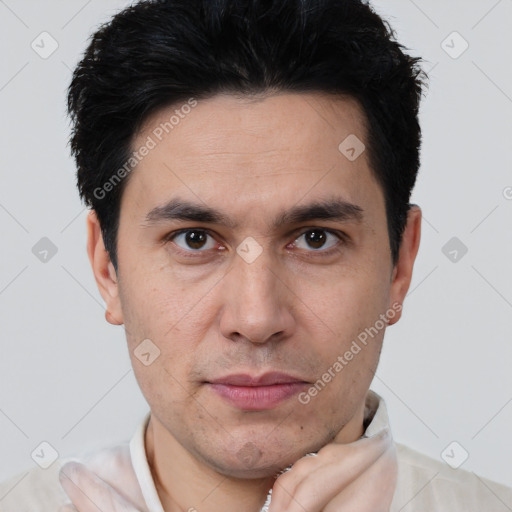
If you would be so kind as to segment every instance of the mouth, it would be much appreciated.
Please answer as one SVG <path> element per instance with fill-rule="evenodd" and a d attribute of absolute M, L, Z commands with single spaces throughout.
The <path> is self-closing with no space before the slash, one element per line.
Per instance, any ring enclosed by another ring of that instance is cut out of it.
<path fill-rule="evenodd" d="M 260 376 L 256 376 L 247 374 L 234 374 L 219 378 L 205 383 L 209 388 L 226 402 L 238 409 L 246 411 L 260 411 L 272 409 L 293 396 L 297 394 L 310 384 L 303 380 L 284 373 L 276 372 L 270 372 Z"/>

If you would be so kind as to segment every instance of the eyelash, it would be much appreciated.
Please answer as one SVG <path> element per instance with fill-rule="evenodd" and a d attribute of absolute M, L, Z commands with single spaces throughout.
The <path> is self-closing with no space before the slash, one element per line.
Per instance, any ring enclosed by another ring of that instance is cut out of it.
<path fill-rule="evenodd" d="M 308 227 L 294 236 L 293 242 L 308 232 L 316 230 L 322 231 L 333 235 L 339 239 L 339 243 L 327 250 L 322 251 L 321 249 L 309 251 L 307 251 L 309 257 L 314 257 L 331 256 L 342 251 L 343 247 L 349 243 L 348 236 L 343 232 L 317 227 Z M 197 231 L 205 233 L 215 239 L 215 236 L 208 229 L 200 228 L 185 228 L 180 230 L 171 232 L 164 237 L 162 241 L 165 243 L 171 242 L 176 237 L 181 234 L 193 231 Z M 195 251 L 191 250 L 187 251 L 174 244 L 175 248 L 173 250 L 181 256 L 189 258 L 197 258 L 202 256 L 210 250 L 203 251 L 199 250 Z"/>

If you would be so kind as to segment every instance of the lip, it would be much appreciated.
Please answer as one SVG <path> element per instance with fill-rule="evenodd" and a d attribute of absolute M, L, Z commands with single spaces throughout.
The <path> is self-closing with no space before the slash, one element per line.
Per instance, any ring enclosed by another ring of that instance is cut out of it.
<path fill-rule="evenodd" d="M 235 374 L 219 378 L 206 383 L 212 390 L 231 405 L 239 409 L 250 411 L 266 410 L 274 408 L 282 402 L 303 390 L 309 383 L 303 380 L 284 373 L 276 372 L 270 372 L 259 376 L 255 376 L 247 374 Z"/>

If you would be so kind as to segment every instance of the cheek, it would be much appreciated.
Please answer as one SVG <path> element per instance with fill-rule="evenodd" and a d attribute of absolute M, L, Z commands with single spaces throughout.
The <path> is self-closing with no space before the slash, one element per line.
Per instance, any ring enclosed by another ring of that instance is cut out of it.
<path fill-rule="evenodd" d="M 170 340 L 162 342 L 153 336 L 154 342 L 140 350 L 140 348 L 146 341 L 130 350 L 131 361 L 135 376 L 143 394 L 151 405 L 157 408 L 161 405 L 167 406 L 183 401 L 184 396 L 194 392 L 195 388 L 190 381 L 190 376 L 193 360 L 194 351 L 188 349 L 186 343 L 182 343 L 178 340 Z"/>
<path fill-rule="evenodd" d="M 140 269 L 125 273 L 129 277 L 120 281 L 120 296 L 127 330 L 140 336 L 159 339 L 167 332 L 171 334 L 172 329 L 179 331 L 183 325 L 179 323 L 191 308 L 188 303 L 190 302 L 186 287 L 178 285 L 173 276 L 161 269 L 146 271 Z"/>
<path fill-rule="evenodd" d="M 191 331 L 190 323 L 186 319 L 186 311 L 182 304 L 183 296 L 166 292 L 161 282 L 156 283 L 146 280 L 143 287 L 133 288 L 128 287 L 123 289 L 122 298 L 128 347 L 133 369 L 142 392 L 150 403 L 169 403 L 183 391 L 179 383 L 185 384 L 194 351 L 190 349 L 196 338 Z"/>
<path fill-rule="evenodd" d="M 389 285 L 387 281 L 387 277 L 373 272 L 353 268 L 348 271 L 343 271 L 336 275 L 331 275 L 329 280 L 321 285 L 310 283 L 298 290 L 297 294 L 303 302 L 317 317 L 317 322 L 322 329 L 339 338 L 341 342 L 349 337 L 357 336 L 361 331 L 374 324 L 381 314 L 385 313 L 389 298 Z"/>
<path fill-rule="evenodd" d="M 305 300 L 319 318 L 311 317 L 309 328 L 312 339 L 316 339 L 314 350 L 322 361 L 318 376 L 318 394 L 315 398 L 317 405 L 325 410 L 328 417 L 342 419 L 339 404 L 343 402 L 350 410 L 362 399 L 374 376 L 380 353 L 386 325 L 380 320 L 380 315 L 386 313 L 387 303 L 387 286 L 382 277 L 360 272 L 351 272 L 343 275 L 335 282 L 320 289 L 310 288 Z"/>

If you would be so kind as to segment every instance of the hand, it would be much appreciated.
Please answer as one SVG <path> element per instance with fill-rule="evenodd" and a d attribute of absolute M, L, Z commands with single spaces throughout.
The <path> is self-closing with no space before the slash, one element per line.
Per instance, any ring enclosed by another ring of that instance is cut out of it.
<path fill-rule="evenodd" d="M 304 457 L 296 462 L 291 469 L 278 477 L 273 487 L 269 512 L 389 512 L 396 485 L 398 470 L 396 452 L 389 429 L 384 429 L 372 437 L 360 439 L 352 443 L 346 444 L 331 443 L 322 448 L 315 457 Z"/>
<path fill-rule="evenodd" d="M 61 469 L 59 475 L 60 482 L 63 488 L 71 500 L 72 506 L 66 505 L 60 508 L 59 512 L 68 512 L 78 510 L 78 512 L 97 512 L 100 510 L 111 512 L 144 512 L 137 508 L 127 499 L 117 492 L 117 491 L 91 471 L 83 464 L 76 462 L 68 462 Z"/>

